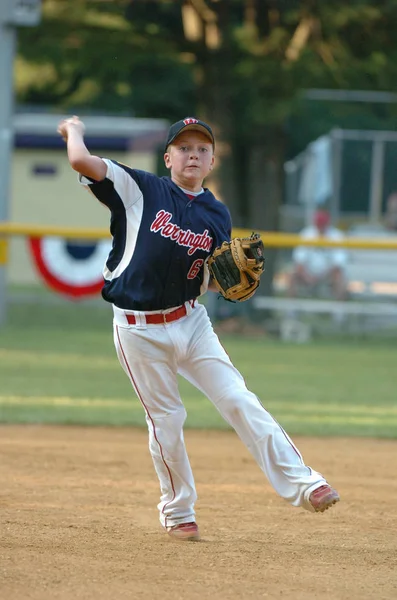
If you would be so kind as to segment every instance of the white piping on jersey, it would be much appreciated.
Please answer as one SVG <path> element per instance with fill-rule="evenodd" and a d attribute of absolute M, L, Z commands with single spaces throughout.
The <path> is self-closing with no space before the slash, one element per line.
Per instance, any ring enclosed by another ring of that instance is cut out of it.
<path fill-rule="evenodd" d="M 207 292 L 210 279 L 210 274 L 207 262 L 208 262 L 208 258 L 204 263 L 203 270 L 203 281 L 200 287 L 200 293 L 199 295 L 201 296 Z"/>
<path fill-rule="evenodd" d="M 118 194 L 126 210 L 142 198 L 142 193 L 135 181 L 125 170 L 108 159 L 102 159 L 107 166 L 107 172 L 105 177 L 113 182 L 114 188 Z M 78 175 L 78 182 L 91 192 L 90 186 L 94 182 L 80 173 Z M 131 200 L 127 207 L 126 201 Z"/>
<path fill-rule="evenodd" d="M 122 167 L 116 165 L 108 159 L 103 159 L 107 166 L 107 171 L 106 178 L 111 180 L 113 182 L 115 190 L 119 196 L 127 210 L 141 199 L 144 197 L 138 185 L 131 175 L 125 171 Z M 127 206 L 127 199 L 131 202 Z"/>
<path fill-rule="evenodd" d="M 105 280 L 110 281 L 118 277 L 123 273 L 130 263 L 134 253 L 143 212 L 143 196 L 140 201 L 136 203 L 126 210 L 126 238 L 124 252 L 121 261 L 113 271 L 110 271 L 105 264 L 103 271 L 103 276 Z"/>
<path fill-rule="evenodd" d="M 114 271 L 110 271 L 105 264 L 103 271 L 103 276 L 105 280 L 110 281 L 117 278 L 123 273 L 130 263 L 135 250 L 139 230 L 143 213 L 143 194 L 136 182 L 131 176 L 120 167 L 114 165 L 111 161 L 104 159 L 108 167 L 107 173 L 106 177 L 113 182 L 115 190 L 124 204 L 126 213 L 126 238 L 124 252 L 121 260 Z M 126 201 L 132 198 L 132 202 L 127 205 Z"/>

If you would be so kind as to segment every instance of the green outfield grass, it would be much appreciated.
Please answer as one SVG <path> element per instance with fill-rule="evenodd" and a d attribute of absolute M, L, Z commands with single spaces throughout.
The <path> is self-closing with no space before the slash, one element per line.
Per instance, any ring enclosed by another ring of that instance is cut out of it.
<path fill-rule="evenodd" d="M 10 423 L 41 423 L 133 425 L 145 425 L 143 411 L 115 355 L 112 338 L 110 311 L 101 307 L 91 308 L 80 306 L 33 306 L 11 308 L 7 326 L 0 330 L 0 421 Z M 355 435 L 385 437 L 397 437 L 396 341 L 350 341 L 314 342 L 304 346 L 284 344 L 275 340 L 224 337 L 222 341 L 237 368 L 242 372 L 249 388 L 259 396 L 263 404 L 290 434 L 337 435 Z M 208 428 L 227 428 L 226 424 L 209 401 L 181 378 L 180 390 L 188 412 L 187 427 Z"/>

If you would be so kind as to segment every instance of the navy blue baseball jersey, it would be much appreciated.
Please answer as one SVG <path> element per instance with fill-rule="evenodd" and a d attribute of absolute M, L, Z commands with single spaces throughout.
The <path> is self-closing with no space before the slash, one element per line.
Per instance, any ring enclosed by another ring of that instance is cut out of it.
<path fill-rule="evenodd" d="M 122 309 L 144 311 L 162 310 L 180 305 L 201 295 L 207 290 L 209 277 L 206 261 L 214 249 L 224 241 L 229 241 L 231 234 L 231 220 L 229 210 L 206 188 L 198 196 L 189 196 L 168 177 L 159 177 L 150 173 L 132 168 L 112 160 L 104 159 L 108 167 L 106 178 L 96 183 L 80 175 L 80 182 L 88 186 L 98 200 L 111 210 L 110 230 L 113 237 L 112 249 L 104 268 L 104 284 L 102 295 L 104 299 Z"/>

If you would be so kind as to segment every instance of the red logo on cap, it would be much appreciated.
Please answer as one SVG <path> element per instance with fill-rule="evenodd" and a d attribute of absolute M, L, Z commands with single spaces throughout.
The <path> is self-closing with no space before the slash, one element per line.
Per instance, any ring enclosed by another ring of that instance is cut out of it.
<path fill-rule="evenodd" d="M 198 120 L 194 118 L 186 118 L 188 119 L 184 119 L 183 122 L 186 125 L 198 123 Z"/>

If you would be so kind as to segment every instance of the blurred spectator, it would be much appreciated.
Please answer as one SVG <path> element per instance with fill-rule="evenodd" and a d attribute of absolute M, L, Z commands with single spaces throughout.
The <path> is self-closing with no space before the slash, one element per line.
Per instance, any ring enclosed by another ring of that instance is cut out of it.
<path fill-rule="evenodd" d="M 321 287 L 327 286 L 330 290 L 332 297 L 339 300 L 344 300 L 347 296 L 347 289 L 345 271 L 347 263 L 347 252 L 342 248 L 299 246 L 293 250 L 293 267 L 289 283 L 289 295 L 295 297 L 303 294 L 315 295 Z M 306 240 L 322 237 L 332 240 L 340 240 L 345 237 L 340 230 L 331 225 L 330 214 L 325 210 L 317 210 L 314 215 L 312 226 L 307 227 L 301 231 L 300 236 Z"/>
<path fill-rule="evenodd" d="M 397 233 L 397 192 L 393 192 L 387 199 L 386 208 L 384 222 L 385 226 L 388 231 L 395 232 Z"/>

